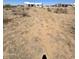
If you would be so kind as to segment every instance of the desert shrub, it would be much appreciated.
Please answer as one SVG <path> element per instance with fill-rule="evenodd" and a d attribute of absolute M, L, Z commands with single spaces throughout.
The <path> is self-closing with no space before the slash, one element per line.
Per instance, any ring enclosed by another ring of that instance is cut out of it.
<path fill-rule="evenodd" d="M 29 15 L 28 14 L 23 12 L 22 15 L 24 17 L 26 16 L 29 17 L 31 16 Z"/>
<path fill-rule="evenodd" d="M 25 13 L 22 14 L 24 18 L 26 16 L 28 15 Z"/>
<path fill-rule="evenodd" d="M 37 10 L 35 9 L 32 11 L 37 12 Z"/>
<path fill-rule="evenodd" d="M 67 9 L 63 8 L 56 8 L 54 12 L 55 13 L 62 13 L 66 14 L 67 13 Z"/>
<path fill-rule="evenodd" d="M 12 9 L 12 13 L 15 15 L 19 14 L 18 13 L 16 9 Z"/>
<path fill-rule="evenodd" d="M 47 8 L 47 11 L 51 12 L 51 9 L 49 8 Z"/>
<path fill-rule="evenodd" d="M 54 13 L 58 13 L 59 9 L 57 9 L 59 8 L 55 9 Z"/>
<path fill-rule="evenodd" d="M 31 8 L 27 7 L 26 10 L 29 10 Z"/>
<path fill-rule="evenodd" d="M 75 27 L 73 25 L 71 28 L 71 32 L 70 30 L 71 33 L 75 33 Z"/>
<path fill-rule="evenodd" d="M 12 8 L 16 8 L 16 6 L 11 5 L 7 4 L 2 6 L 4 7 L 3 8 L 7 9 L 5 10 L 10 10 Z"/>
<path fill-rule="evenodd" d="M 14 15 L 18 15 L 18 13 L 17 12 L 13 12 Z"/>
<path fill-rule="evenodd" d="M 6 24 L 7 24 L 7 23 L 12 21 L 12 19 L 7 18 L 3 18 L 3 23 Z"/>
<path fill-rule="evenodd" d="M 16 10 L 14 9 L 12 9 L 12 12 L 16 12 Z"/>
<path fill-rule="evenodd" d="M 8 5 L 3 5 L 3 9 L 4 8 L 7 10 L 9 10 L 13 7 L 11 5 L 7 4 Z"/>
<path fill-rule="evenodd" d="M 21 9 L 24 11 L 24 8 Z"/>
<path fill-rule="evenodd" d="M 15 15 L 20 15 L 21 11 L 16 9 L 12 9 L 12 13 Z"/>
<path fill-rule="evenodd" d="M 3 8 L 10 8 L 12 6 L 8 4 L 5 5 L 3 5 Z"/>

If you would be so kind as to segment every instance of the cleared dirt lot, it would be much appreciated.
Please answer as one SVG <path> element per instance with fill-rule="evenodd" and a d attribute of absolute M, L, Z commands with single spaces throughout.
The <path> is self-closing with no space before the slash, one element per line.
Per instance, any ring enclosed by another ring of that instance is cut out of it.
<path fill-rule="evenodd" d="M 40 8 L 30 7 L 32 8 L 25 7 L 21 7 L 19 6 L 15 8 L 12 8 L 8 9 L 4 8 L 4 29 L 3 27 L 4 33 L 4 41 L 3 39 L 4 47 L 3 45 L 4 51 L 4 59 L 42 59 L 43 54 L 45 54 L 47 57 L 47 59 L 74 59 L 75 56 L 74 55 L 75 42 L 74 37 L 75 32 L 74 34 L 75 27 L 74 26 L 75 21 L 74 12 L 74 8 L 72 7 L 67 7 L 66 9 L 66 13 L 60 12 L 55 13 L 54 11 L 56 11 L 56 8 L 52 8 L 49 10 L 50 9 Z"/>

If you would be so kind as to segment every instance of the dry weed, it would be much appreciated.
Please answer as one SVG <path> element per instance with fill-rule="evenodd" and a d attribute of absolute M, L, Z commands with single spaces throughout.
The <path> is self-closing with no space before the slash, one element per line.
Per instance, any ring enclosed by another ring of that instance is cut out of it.
<path fill-rule="evenodd" d="M 54 12 L 55 13 L 62 13 L 67 14 L 67 9 L 66 8 L 62 9 L 64 8 L 56 8 Z"/>

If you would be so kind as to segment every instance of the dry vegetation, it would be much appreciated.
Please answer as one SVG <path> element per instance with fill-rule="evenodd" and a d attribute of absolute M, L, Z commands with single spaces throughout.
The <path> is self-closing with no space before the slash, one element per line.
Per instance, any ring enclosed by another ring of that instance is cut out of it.
<path fill-rule="evenodd" d="M 58 13 L 62 13 L 67 14 L 67 9 L 65 8 L 55 8 L 57 9 L 53 12 Z"/>
<path fill-rule="evenodd" d="M 74 8 L 70 7 L 64 8 L 47 8 L 49 9 L 40 8 L 30 7 L 32 8 L 26 7 L 18 6 L 15 8 L 11 8 L 7 10 L 6 9 L 5 7 L 4 10 L 4 21 L 3 19 L 4 25 L 4 41 L 3 39 L 4 46 L 3 44 L 4 52 L 4 59 L 42 59 L 43 54 L 45 54 L 47 57 L 47 59 L 74 59 L 74 48 L 75 44 L 74 37 L 74 32 L 75 28 L 74 25 L 75 21 L 74 14 Z"/>

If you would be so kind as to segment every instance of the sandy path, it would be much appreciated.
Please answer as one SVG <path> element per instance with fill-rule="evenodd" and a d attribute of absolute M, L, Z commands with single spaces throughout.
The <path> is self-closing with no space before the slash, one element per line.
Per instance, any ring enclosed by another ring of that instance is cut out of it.
<path fill-rule="evenodd" d="M 47 58 L 50 59 L 74 59 L 74 32 L 73 28 L 74 22 L 74 14 L 56 14 L 52 12 L 49 12 L 45 9 L 35 8 L 31 8 L 28 12 L 30 13 L 28 14 L 32 16 L 28 17 L 18 17 L 11 22 L 6 25 L 4 25 L 4 59 L 41 59 L 43 54 L 46 54 Z"/>

